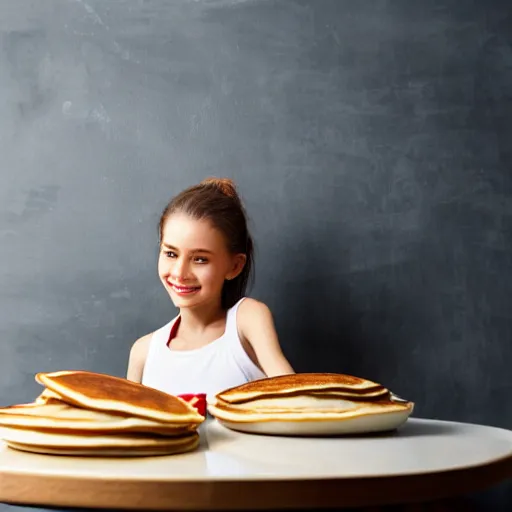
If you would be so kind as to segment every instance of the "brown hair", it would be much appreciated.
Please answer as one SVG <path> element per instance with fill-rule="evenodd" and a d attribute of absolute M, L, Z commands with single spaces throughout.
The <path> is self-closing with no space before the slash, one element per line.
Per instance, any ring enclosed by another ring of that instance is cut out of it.
<path fill-rule="evenodd" d="M 248 229 L 246 213 L 233 181 L 227 178 L 208 178 L 197 184 L 186 189 L 172 199 L 164 209 L 159 222 L 159 240 L 162 241 L 163 229 L 166 221 L 174 213 L 183 213 L 195 219 L 200 220 L 206 219 L 225 236 L 228 248 L 233 254 L 242 253 L 246 255 L 246 260 L 243 270 L 235 279 L 225 281 L 222 291 L 221 303 L 224 310 L 232 307 L 237 301 L 243 297 L 253 272 L 253 241 Z"/>

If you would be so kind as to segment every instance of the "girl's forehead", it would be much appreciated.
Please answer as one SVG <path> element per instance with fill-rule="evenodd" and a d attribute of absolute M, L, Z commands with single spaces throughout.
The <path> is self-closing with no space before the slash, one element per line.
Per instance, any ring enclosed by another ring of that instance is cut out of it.
<path fill-rule="evenodd" d="M 162 243 L 185 249 L 195 249 L 202 248 L 210 250 L 224 245 L 225 243 L 222 233 L 212 225 L 210 221 L 206 219 L 198 219 L 182 214 L 174 214 L 168 218 L 163 227 L 162 234 Z"/>

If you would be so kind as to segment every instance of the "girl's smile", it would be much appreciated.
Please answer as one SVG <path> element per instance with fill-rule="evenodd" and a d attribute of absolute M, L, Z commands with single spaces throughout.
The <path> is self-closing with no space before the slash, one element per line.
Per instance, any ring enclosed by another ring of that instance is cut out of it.
<path fill-rule="evenodd" d="M 201 287 L 200 286 L 196 286 L 192 287 L 190 286 L 178 285 L 168 281 L 168 283 L 172 290 L 179 295 L 186 296 L 188 296 L 199 291 Z"/>

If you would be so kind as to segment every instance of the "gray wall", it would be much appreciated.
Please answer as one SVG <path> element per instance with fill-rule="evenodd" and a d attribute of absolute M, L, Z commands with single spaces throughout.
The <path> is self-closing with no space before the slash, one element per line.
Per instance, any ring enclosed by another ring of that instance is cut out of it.
<path fill-rule="evenodd" d="M 196 1 L 5 0 L 0 3 L 0 401 L 1 405 L 32 400 L 39 391 L 33 376 L 38 371 L 78 368 L 124 375 L 130 346 L 136 338 L 164 324 L 176 313 L 156 277 L 156 224 L 161 210 L 171 195 L 211 174 L 235 178 L 247 206 L 257 244 L 257 280 L 251 294 L 272 306 L 284 350 L 298 371 L 340 371 L 373 378 L 416 403 L 416 415 L 511 428 L 512 288 L 512 9 L 509 1 L 331 1 L 203 0 Z M 494 511 L 512 504 L 512 493 L 504 487 L 494 495 Z"/>

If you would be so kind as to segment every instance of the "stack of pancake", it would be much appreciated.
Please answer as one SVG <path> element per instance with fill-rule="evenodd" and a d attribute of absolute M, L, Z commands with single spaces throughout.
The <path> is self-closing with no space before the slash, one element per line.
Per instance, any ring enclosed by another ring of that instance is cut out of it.
<path fill-rule="evenodd" d="M 61 371 L 36 374 L 36 381 L 46 387 L 43 392 L 33 403 L 14 405 L 0 409 L 0 437 L 12 448 L 25 451 L 48 454 L 94 456 L 130 456 L 166 455 L 192 451 L 198 446 L 199 438 L 197 428 L 205 419 L 194 407 L 182 399 L 118 377 L 83 371 Z"/>
<path fill-rule="evenodd" d="M 232 429 L 248 432 L 272 434 L 307 435 L 352 434 L 393 430 L 405 422 L 412 412 L 414 404 L 398 397 L 383 386 L 369 380 L 349 375 L 332 373 L 300 373 L 256 380 L 236 387 L 225 390 L 208 399 L 208 410 L 219 422 Z"/>

